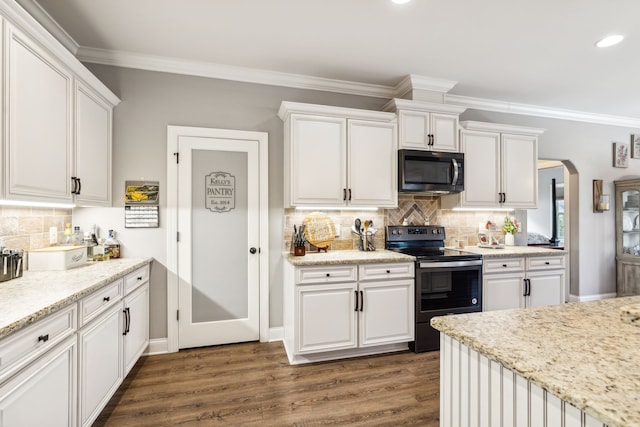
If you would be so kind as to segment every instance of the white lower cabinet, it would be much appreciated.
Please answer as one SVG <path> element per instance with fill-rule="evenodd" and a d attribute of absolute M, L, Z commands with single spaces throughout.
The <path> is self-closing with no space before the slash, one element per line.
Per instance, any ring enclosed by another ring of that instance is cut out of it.
<path fill-rule="evenodd" d="M 8 427 L 19 426 L 33 426 L 66 427 L 76 425 L 77 392 L 76 379 L 76 336 L 72 335 L 12 378 L 0 387 L 0 425 Z"/>
<path fill-rule="evenodd" d="M 483 311 L 542 306 L 560 304 L 564 301 L 566 281 L 565 274 L 565 255 L 546 256 L 505 258 L 493 258 L 485 259 L 483 263 Z"/>
<path fill-rule="evenodd" d="M 414 263 L 384 263 L 380 264 L 354 265 L 289 266 L 285 287 L 285 328 L 285 347 L 291 363 L 302 363 L 390 351 L 393 345 L 404 344 L 414 339 Z"/>
<path fill-rule="evenodd" d="M 97 417 L 112 395 L 116 391 L 123 379 L 122 358 L 122 310 L 121 305 L 114 305 L 99 317 L 80 330 L 78 335 L 79 349 L 79 389 L 80 397 L 79 402 L 80 426 L 90 426 Z"/>
<path fill-rule="evenodd" d="M 149 284 L 146 282 L 130 294 L 125 296 L 123 313 L 125 324 L 123 335 L 124 367 L 124 376 L 126 376 L 142 354 L 146 349 L 149 343 Z"/>

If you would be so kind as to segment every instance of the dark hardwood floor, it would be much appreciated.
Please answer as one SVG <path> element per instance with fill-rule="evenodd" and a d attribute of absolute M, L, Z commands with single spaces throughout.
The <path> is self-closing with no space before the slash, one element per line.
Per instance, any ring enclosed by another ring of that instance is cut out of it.
<path fill-rule="evenodd" d="M 142 357 L 93 426 L 309 426 L 328 425 L 351 426 L 402 426 L 406 425 L 439 426 L 439 352 L 417 354 L 406 352 L 305 365 L 289 366 L 282 342 L 268 343 L 248 343 L 184 350 L 177 353 Z"/>

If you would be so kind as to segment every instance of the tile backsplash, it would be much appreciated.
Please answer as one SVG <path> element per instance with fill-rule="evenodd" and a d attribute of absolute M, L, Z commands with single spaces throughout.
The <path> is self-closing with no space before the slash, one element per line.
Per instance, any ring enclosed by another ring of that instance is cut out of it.
<path fill-rule="evenodd" d="M 0 206 L 0 244 L 11 249 L 23 249 L 27 251 L 49 246 L 49 231 L 50 227 L 57 227 L 58 235 L 58 241 L 62 242 L 65 223 L 71 223 L 72 219 L 72 209 Z"/>
<path fill-rule="evenodd" d="M 445 227 L 446 235 L 445 246 L 454 246 L 456 241 L 460 239 L 465 240 L 468 246 L 478 245 L 478 225 L 489 220 L 501 225 L 506 213 L 498 211 L 463 211 L 441 210 L 439 197 L 411 195 L 398 195 L 398 208 L 373 211 L 334 210 L 322 211 L 334 221 L 340 228 L 340 234 L 330 246 L 328 250 L 346 250 L 358 248 L 358 237 L 350 230 L 356 218 L 373 220 L 374 226 L 379 229 L 374 240 L 376 249 L 383 249 L 385 244 L 384 225 L 400 225 L 406 219 L 410 225 L 423 225 L 427 219 L 430 225 L 440 225 Z M 301 225 L 310 211 L 300 211 L 293 209 L 285 209 L 284 222 L 284 239 L 283 250 L 289 251 L 293 230 L 293 224 Z"/>

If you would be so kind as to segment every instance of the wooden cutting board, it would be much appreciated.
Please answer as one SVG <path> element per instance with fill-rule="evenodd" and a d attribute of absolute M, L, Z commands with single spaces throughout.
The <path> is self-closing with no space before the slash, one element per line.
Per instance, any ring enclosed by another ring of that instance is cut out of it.
<path fill-rule="evenodd" d="M 304 234 L 308 242 L 319 248 L 327 248 L 335 238 L 336 229 L 333 220 L 326 215 L 320 212 L 313 212 L 306 216 L 303 222 L 305 226 Z"/>

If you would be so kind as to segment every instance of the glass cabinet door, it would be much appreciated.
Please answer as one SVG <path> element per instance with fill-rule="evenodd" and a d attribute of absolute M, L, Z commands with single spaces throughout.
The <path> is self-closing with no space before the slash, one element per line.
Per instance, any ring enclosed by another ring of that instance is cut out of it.
<path fill-rule="evenodd" d="M 640 194 L 640 189 L 629 189 L 621 192 L 620 205 L 622 234 L 622 253 L 626 255 L 631 255 L 640 256 L 640 208 L 639 204 Z"/>

